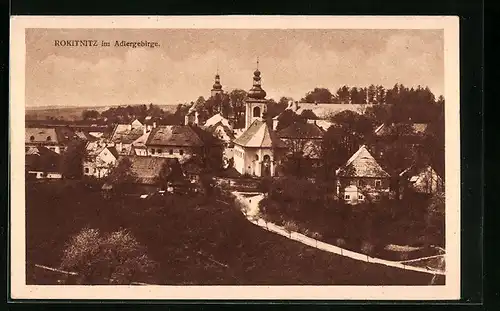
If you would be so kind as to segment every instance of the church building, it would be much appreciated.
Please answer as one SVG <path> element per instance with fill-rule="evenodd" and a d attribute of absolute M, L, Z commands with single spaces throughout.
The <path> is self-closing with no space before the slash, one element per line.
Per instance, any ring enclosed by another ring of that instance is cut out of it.
<path fill-rule="evenodd" d="M 241 174 L 246 174 L 259 177 L 272 176 L 276 176 L 276 167 L 279 163 L 281 158 L 286 152 L 287 146 L 269 126 L 263 118 L 263 114 L 266 112 L 267 108 L 266 92 L 261 88 L 261 73 L 258 68 L 258 61 L 257 68 L 254 73 L 253 82 L 253 86 L 248 92 L 245 101 L 245 130 L 239 137 L 234 140 L 234 168 Z"/>

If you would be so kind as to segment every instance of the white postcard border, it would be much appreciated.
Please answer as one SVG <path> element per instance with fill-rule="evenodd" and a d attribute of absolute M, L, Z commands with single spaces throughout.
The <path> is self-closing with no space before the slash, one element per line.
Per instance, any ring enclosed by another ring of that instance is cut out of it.
<path fill-rule="evenodd" d="M 338 300 L 445 300 L 460 299 L 460 167 L 459 70 L 459 19 L 455 16 L 267 16 L 178 16 L 174 17 L 144 16 L 12 16 L 11 21 L 10 58 L 10 162 L 11 189 L 10 226 L 10 257 L 11 299 L 139 299 L 143 300 L 174 299 L 191 299 L 252 300 L 256 299 L 301 300 L 331 299 Z M 25 222 L 24 173 L 24 149 L 25 93 L 25 32 L 27 28 L 167 28 L 284 29 L 288 28 L 309 29 L 444 29 L 445 76 L 446 172 L 446 274 L 446 285 L 440 286 L 100 286 L 26 285 L 25 257 Z"/>

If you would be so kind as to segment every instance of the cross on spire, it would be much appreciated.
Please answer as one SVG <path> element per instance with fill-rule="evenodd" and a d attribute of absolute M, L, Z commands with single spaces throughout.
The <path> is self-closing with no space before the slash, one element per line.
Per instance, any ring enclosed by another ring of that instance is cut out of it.
<path fill-rule="evenodd" d="M 259 58 L 257 55 L 256 67 L 257 71 L 259 68 Z"/>

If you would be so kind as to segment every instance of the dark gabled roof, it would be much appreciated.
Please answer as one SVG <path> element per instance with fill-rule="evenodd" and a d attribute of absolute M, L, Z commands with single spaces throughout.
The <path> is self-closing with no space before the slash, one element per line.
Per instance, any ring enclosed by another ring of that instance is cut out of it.
<path fill-rule="evenodd" d="M 259 120 L 255 120 L 244 133 L 234 140 L 235 144 L 245 147 L 272 148 L 287 148 L 285 144 L 272 129 L 270 129 L 266 122 Z"/>
<path fill-rule="evenodd" d="M 285 139 L 320 139 L 324 136 L 324 131 L 320 127 L 313 123 L 299 122 L 295 122 L 286 128 L 281 130 L 277 133 L 280 138 Z"/>
<path fill-rule="evenodd" d="M 113 156 L 117 159 L 118 159 L 119 155 L 118 151 L 117 151 L 116 147 L 112 146 L 108 147 L 107 148 Z"/>
<path fill-rule="evenodd" d="M 118 159 L 122 162 L 125 158 L 131 161 L 131 171 L 137 178 L 137 183 L 144 184 L 155 184 L 161 170 L 164 165 L 166 165 L 170 168 L 172 172 L 180 172 L 180 165 L 178 159 L 174 158 L 151 157 L 141 156 L 122 156 Z"/>
<path fill-rule="evenodd" d="M 173 125 L 167 125 L 165 126 L 160 126 L 152 130 L 146 142 L 146 145 L 163 146 L 177 146 L 196 147 L 200 147 L 204 145 L 202 140 L 193 129 L 193 128 L 189 126 Z"/>
<path fill-rule="evenodd" d="M 25 157 L 25 164 L 26 168 L 30 171 L 53 172 L 61 172 L 62 160 L 62 156 L 59 154 L 47 148 L 42 146 L 30 148 L 28 152 Z"/>
<path fill-rule="evenodd" d="M 382 178 L 386 178 L 391 177 L 378 163 L 375 159 L 370 153 L 364 145 L 359 148 L 357 152 L 352 155 L 346 163 L 336 171 L 338 177 L 361 177 Z"/>

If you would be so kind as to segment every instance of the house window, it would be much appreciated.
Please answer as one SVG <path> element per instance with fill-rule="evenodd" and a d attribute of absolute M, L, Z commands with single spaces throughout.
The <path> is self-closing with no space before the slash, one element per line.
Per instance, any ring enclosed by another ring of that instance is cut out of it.
<path fill-rule="evenodd" d="M 365 197 L 361 194 L 359 194 L 358 197 L 358 199 L 363 200 L 364 198 Z"/>
<path fill-rule="evenodd" d="M 51 141 L 51 136 L 49 136 L 45 139 L 48 141 Z"/>
<path fill-rule="evenodd" d="M 151 149 L 151 154 L 155 154 L 155 149 Z"/>
<path fill-rule="evenodd" d="M 85 168 L 85 173 L 89 173 L 89 168 Z"/>
<path fill-rule="evenodd" d="M 375 187 L 381 187 L 381 180 L 375 180 Z"/>
<path fill-rule="evenodd" d="M 159 154 L 160 154 L 164 151 L 162 149 L 158 149 L 155 151 Z"/>
<path fill-rule="evenodd" d="M 35 139 L 35 137 L 34 136 L 30 136 L 30 141 L 34 141 Z"/>
<path fill-rule="evenodd" d="M 184 150 L 182 149 L 180 149 L 179 152 L 180 155 L 183 155 L 184 154 Z"/>
<path fill-rule="evenodd" d="M 349 200 L 350 199 L 350 195 L 347 194 L 343 197 L 347 200 Z"/>
<path fill-rule="evenodd" d="M 174 154 L 173 153 L 173 149 L 170 149 L 169 152 L 170 155 Z"/>

